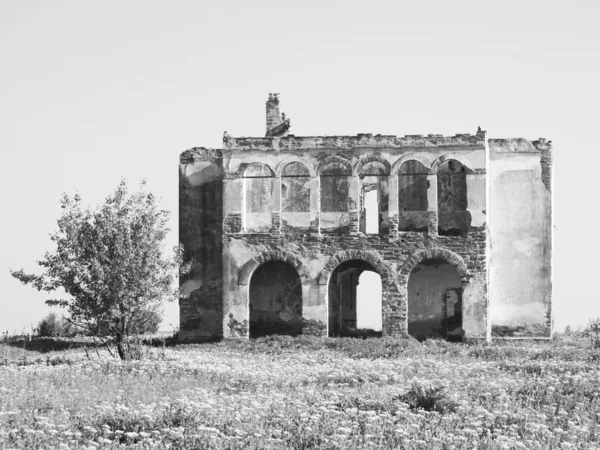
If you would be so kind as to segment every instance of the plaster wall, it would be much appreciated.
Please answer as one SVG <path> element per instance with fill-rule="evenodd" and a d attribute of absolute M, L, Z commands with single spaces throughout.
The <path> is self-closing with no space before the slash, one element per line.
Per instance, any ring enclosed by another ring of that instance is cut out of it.
<path fill-rule="evenodd" d="M 525 140 L 507 139 L 503 140 L 490 140 L 490 164 L 489 171 L 490 193 L 490 219 L 492 223 L 490 230 L 490 292 L 492 335 L 506 337 L 551 337 L 552 247 L 551 172 L 547 156 L 549 148 L 538 149 L 535 144 Z"/>

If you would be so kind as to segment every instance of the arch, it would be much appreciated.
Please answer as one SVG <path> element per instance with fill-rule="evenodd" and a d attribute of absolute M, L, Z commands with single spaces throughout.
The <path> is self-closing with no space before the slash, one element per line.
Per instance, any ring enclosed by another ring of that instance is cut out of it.
<path fill-rule="evenodd" d="M 355 164 L 354 169 L 352 173 L 353 176 L 356 176 L 360 174 L 360 172 L 364 165 L 371 162 L 378 162 L 384 165 L 385 169 L 383 176 L 389 175 L 391 171 L 391 166 L 389 162 L 384 158 L 380 155 L 376 154 L 372 154 L 366 156 L 362 158 Z"/>
<path fill-rule="evenodd" d="M 338 156 L 333 155 L 327 157 L 320 161 L 317 167 L 317 174 L 321 175 L 326 166 L 332 163 L 337 163 L 343 165 L 348 173 L 340 174 L 341 176 L 348 175 L 348 176 L 352 174 L 352 167 L 350 161 Z"/>
<path fill-rule="evenodd" d="M 411 160 L 415 160 L 423 164 L 426 168 L 430 168 L 432 163 L 428 158 L 421 154 L 413 153 L 404 155 L 393 163 L 391 170 L 391 175 L 398 175 L 401 166 L 407 161 Z M 429 173 L 433 173 L 430 169 Z"/>
<path fill-rule="evenodd" d="M 252 162 L 245 162 L 240 164 L 235 174 L 241 177 L 274 177 L 274 172 L 272 168 L 268 164 L 261 162 L 256 161 Z M 254 169 L 259 169 L 259 168 L 263 170 L 264 175 L 247 175 Z"/>
<path fill-rule="evenodd" d="M 449 250 L 441 248 L 431 248 L 416 251 L 404 264 L 400 270 L 399 274 L 407 279 L 408 283 L 408 277 L 415 266 L 425 260 L 440 258 L 455 266 L 463 284 L 468 283 L 471 276 L 462 258 L 457 254 Z"/>
<path fill-rule="evenodd" d="M 455 160 L 461 163 L 466 169 L 466 173 L 470 173 L 473 172 L 471 163 L 465 156 L 454 153 L 450 153 L 442 155 L 435 160 L 431 166 L 433 173 L 437 173 L 440 166 L 444 163 L 450 160 Z"/>
<path fill-rule="evenodd" d="M 428 176 L 430 169 L 417 160 L 412 159 L 403 162 L 399 169 L 398 176 L 406 175 L 423 175 Z"/>
<path fill-rule="evenodd" d="M 313 165 L 305 159 L 295 155 L 292 155 L 287 157 L 278 163 L 275 169 L 275 177 L 281 177 L 284 169 L 287 165 L 293 162 L 297 162 L 303 164 L 308 170 L 310 177 L 316 177 L 317 175 Z"/>
<path fill-rule="evenodd" d="M 296 336 L 302 334 L 303 322 L 303 286 L 297 270 L 291 263 L 278 260 L 264 261 L 251 275 L 248 286 L 249 330 L 250 339 L 268 335 L 287 335 Z"/>
<path fill-rule="evenodd" d="M 306 285 L 311 283 L 310 273 L 307 268 L 296 255 L 290 252 L 280 251 L 274 251 L 270 252 L 265 252 L 249 260 L 243 267 L 240 272 L 238 279 L 238 285 L 248 285 L 254 271 L 262 264 L 269 261 L 280 261 L 288 263 L 296 268 L 302 284 Z"/>
<path fill-rule="evenodd" d="M 390 278 L 389 270 L 384 261 L 376 253 L 362 250 L 349 250 L 345 251 L 339 252 L 332 256 L 321 271 L 318 281 L 318 285 L 328 285 L 330 276 L 339 265 L 347 261 L 354 260 L 361 260 L 366 262 L 373 266 L 376 269 L 380 276 L 383 284 Z"/>

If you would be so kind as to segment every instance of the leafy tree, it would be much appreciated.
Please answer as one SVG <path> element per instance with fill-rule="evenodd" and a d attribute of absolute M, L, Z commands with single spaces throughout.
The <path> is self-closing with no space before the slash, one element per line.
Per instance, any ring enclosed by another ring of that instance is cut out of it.
<path fill-rule="evenodd" d="M 169 230 L 167 224 L 169 212 L 158 208 L 155 196 L 146 191 L 145 180 L 138 192 L 130 193 L 125 182 L 121 181 L 114 193 L 107 197 L 103 205 L 95 209 L 83 206 L 79 195 L 69 196 L 64 193 L 61 201 L 62 213 L 58 221 L 58 230 L 50 236 L 56 247 L 54 253 L 46 252 L 38 264 L 45 270 L 41 275 L 27 274 L 20 270 L 11 272 L 13 277 L 42 291 L 52 292 L 62 287 L 71 298 L 46 300 L 47 304 L 67 308 L 72 322 L 94 334 L 107 329 L 115 339 L 119 356 L 122 360 L 127 358 L 124 342 L 129 335 L 139 333 L 152 317 L 161 313 L 161 301 L 176 299 L 178 292 L 172 288 L 177 269 L 185 272 L 189 267 L 182 267 L 182 248 L 176 248 L 173 257 L 166 257 L 163 253 L 164 241 Z"/>
<path fill-rule="evenodd" d="M 64 317 L 59 317 L 55 312 L 50 312 L 38 322 L 36 329 L 37 334 L 41 337 L 67 337 L 74 336 L 77 332 L 76 327 Z"/>
<path fill-rule="evenodd" d="M 158 332 L 162 320 L 162 316 L 159 311 L 141 310 L 132 323 L 130 328 L 137 334 L 153 334 Z M 98 323 L 94 330 L 94 335 L 101 335 L 103 336 L 111 334 L 111 330 L 106 326 Z"/>

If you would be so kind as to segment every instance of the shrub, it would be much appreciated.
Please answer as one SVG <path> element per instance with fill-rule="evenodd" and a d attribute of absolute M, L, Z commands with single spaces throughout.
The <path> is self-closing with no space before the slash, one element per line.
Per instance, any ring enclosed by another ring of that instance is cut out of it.
<path fill-rule="evenodd" d="M 396 397 L 395 399 L 408 404 L 411 409 L 422 409 L 428 411 L 435 411 L 439 413 L 451 412 L 455 412 L 458 407 L 457 403 L 449 397 L 445 387 L 425 384 L 413 383 L 410 389 L 404 394 Z"/>
<path fill-rule="evenodd" d="M 58 317 L 57 313 L 51 312 L 48 315 L 41 319 L 37 326 L 37 334 L 41 337 L 67 337 L 74 336 L 77 332 L 74 326 L 63 317 Z"/>
<path fill-rule="evenodd" d="M 590 319 L 588 324 L 584 331 L 585 336 L 589 338 L 591 343 L 592 347 L 596 349 L 600 348 L 600 318 L 593 318 L 595 319 Z"/>

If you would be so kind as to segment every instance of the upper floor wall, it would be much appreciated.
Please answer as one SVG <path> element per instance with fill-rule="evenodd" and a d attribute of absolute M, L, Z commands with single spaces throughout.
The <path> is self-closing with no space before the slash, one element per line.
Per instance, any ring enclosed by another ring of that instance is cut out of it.
<path fill-rule="evenodd" d="M 224 177 L 224 214 L 235 218 L 231 232 L 271 232 L 283 227 L 305 228 L 315 232 L 343 232 L 360 231 L 364 233 L 385 234 L 396 231 L 426 231 L 444 234 L 464 234 L 472 227 L 483 227 L 485 223 L 485 173 L 486 169 L 485 132 L 480 131 L 475 135 L 460 135 L 445 137 L 437 135 L 396 137 L 367 135 L 331 137 L 232 138 L 225 135 L 222 153 Z"/>

